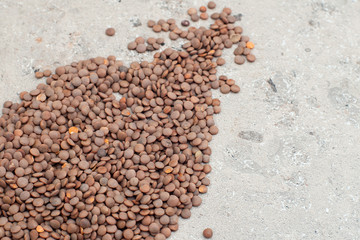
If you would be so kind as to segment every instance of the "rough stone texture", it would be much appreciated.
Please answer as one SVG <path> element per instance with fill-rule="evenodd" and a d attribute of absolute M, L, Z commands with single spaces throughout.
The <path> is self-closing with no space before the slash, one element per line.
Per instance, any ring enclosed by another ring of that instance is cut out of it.
<path fill-rule="evenodd" d="M 221 95 L 215 92 L 222 100 L 222 113 L 215 118 L 220 130 L 211 143 L 213 151 L 212 161 L 213 171 L 210 176 L 212 182 L 208 192 L 203 198 L 203 204 L 192 211 L 192 217 L 188 220 L 181 220 L 179 231 L 172 235 L 173 240 L 187 239 L 194 240 L 201 239 L 203 228 L 210 227 L 214 230 L 214 240 L 253 239 L 359 239 L 360 159 L 359 149 L 360 133 L 360 2 L 356 0 L 309 0 L 297 1 L 265 0 L 260 2 L 251 0 L 219 0 L 217 10 L 226 5 L 232 7 L 235 14 L 242 14 L 241 25 L 255 43 L 256 63 L 239 66 L 233 63 L 232 50 L 226 51 L 225 58 L 227 63 L 218 70 L 235 79 L 242 89 L 240 94 Z M 0 5 L 0 104 L 7 100 L 17 100 L 20 90 L 32 90 L 41 80 L 34 79 L 34 70 L 50 68 L 91 57 L 115 55 L 126 63 L 141 59 L 150 60 L 153 53 L 147 53 L 140 56 L 126 49 L 127 43 L 139 36 L 167 36 L 167 33 L 155 34 L 146 27 L 147 20 L 173 17 L 179 21 L 188 18 L 185 11 L 190 7 L 199 7 L 205 1 L 195 0 L 80 0 L 76 1 L 34 0 L 1 0 Z M 107 37 L 103 31 L 110 26 L 116 29 L 115 37 Z M 179 47 L 182 41 L 176 41 L 172 46 Z M 198 21 L 197 26 L 205 21 Z M 171 41 L 166 40 L 167 47 Z"/>

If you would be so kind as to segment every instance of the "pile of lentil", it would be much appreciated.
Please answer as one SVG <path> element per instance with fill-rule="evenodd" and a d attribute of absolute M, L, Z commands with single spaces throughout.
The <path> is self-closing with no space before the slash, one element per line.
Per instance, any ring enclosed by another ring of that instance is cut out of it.
<path fill-rule="evenodd" d="M 190 218 L 192 206 L 199 206 L 202 201 L 199 195 L 206 192 L 210 181 L 206 175 L 212 170 L 209 164 L 211 152 L 209 143 L 218 130 L 212 116 L 220 112 L 220 100 L 212 97 L 211 89 L 219 89 L 223 93 L 241 91 L 234 81 L 224 76 L 216 76 L 216 67 L 225 63 L 220 57 L 224 48 L 237 42 L 244 49 L 249 38 L 241 36 L 242 29 L 234 25 L 235 19 L 227 7 L 222 12 L 210 15 L 215 21 L 208 29 L 191 27 L 184 31 L 174 26 L 169 28 L 175 34 L 189 40 L 180 51 L 169 48 L 155 54 L 152 62 L 132 62 L 128 68 L 113 56 L 93 58 L 57 68 L 54 73 L 48 70 L 36 73 L 36 78 L 46 77 L 46 84 L 40 83 L 35 90 L 20 93 L 21 103 L 5 102 L 0 120 L 0 238 L 4 240 L 17 239 L 108 239 L 131 239 L 162 240 L 167 238 L 178 229 L 179 217 Z M 203 236 L 212 237 L 212 232 L 207 229 Z M 209 2 L 208 9 L 215 9 L 215 3 Z M 144 39 L 137 39 L 136 44 L 144 44 Z M 117 100 L 115 93 L 121 94 L 121 99 Z M 154 44 L 159 41 L 152 39 L 149 44 Z M 207 10 L 202 8 L 202 14 Z M 175 24 L 172 19 L 170 25 Z"/>

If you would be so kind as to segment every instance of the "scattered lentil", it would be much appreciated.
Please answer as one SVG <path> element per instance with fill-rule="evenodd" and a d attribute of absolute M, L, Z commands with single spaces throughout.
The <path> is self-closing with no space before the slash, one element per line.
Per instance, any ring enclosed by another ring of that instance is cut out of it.
<path fill-rule="evenodd" d="M 204 228 L 203 235 L 204 237 L 208 239 L 211 238 L 212 238 L 213 234 L 213 232 L 211 228 L 206 228 L 205 230 Z"/>
<path fill-rule="evenodd" d="M 196 14 L 197 14 L 197 10 L 194 8 L 190 8 L 190 10 L 189 8 L 187 12 L 189 16 Z"/>
<path fill-rule="evenodd" d="M 199 8 L 200 12 L 206 12 L 206 10 L 207 10 L 205 6 L 202 6 Z"/>
<path fill-rule="evenodd" d="M 38 70 L 35 74 L 35 77 L 38 78 L 42 78 L 44 75 L 44 73 L 39 71 Z"/>
<path fill-rule="evenodd" d="M 209 19 L 208 18 L 208 14 L 204 12 L 203 11 L 200 15 L 200 19 L 205 20 Z"/>
<path fill-rule="evenodd" d="M 115 33 L 115 29 L 113 28 L 107 28 L 105 32 L 106 35 L 109 36 L 113 36 Z"/>
<path fill-rule="evenodd" d="M 190 15 L 191 20 L 194 22 L 196 22 L 200 19 L 199 14 L 198 16 L 195 12 L 195 14 Z"/>
<path fill-rule="evenodd" d="M 209 9 L 214 9 L 216 7 L 216 3 L 213 1 L 209 1 L 207 6 L 208 6 Z"/>

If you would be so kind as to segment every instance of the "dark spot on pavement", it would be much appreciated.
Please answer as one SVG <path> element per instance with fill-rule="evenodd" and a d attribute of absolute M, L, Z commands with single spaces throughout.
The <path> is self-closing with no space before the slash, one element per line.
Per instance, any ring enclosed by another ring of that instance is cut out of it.
<path fill-rule="evenodd" d="M 131 19 L 130 21 L 133 25 L 133 27 L 137 27 L 142 25 L 141 21 L 137 18 L 135 19 Z"/>
<path fill-rule="evenodd" d="M 239 14 L 235 14 L 234 16 L 236 20 L 237 21 L 241 21 L 241 19 L 243 15 L 240 13 Z"/>
<path fill-rule="evenodd" d="M 248 140 L 254 142 L 260 143 L 263 142 L 263 135 L 257 132 L 253 131 L 241 131 L 238 136 L 243 139 Z"/>
<path fill-rule="evenodd" d="M 274 92 L 277 92 L 277 90 L 276 86 L 272 80 L 271 78 L 266 82 L 268 82 Z"/>

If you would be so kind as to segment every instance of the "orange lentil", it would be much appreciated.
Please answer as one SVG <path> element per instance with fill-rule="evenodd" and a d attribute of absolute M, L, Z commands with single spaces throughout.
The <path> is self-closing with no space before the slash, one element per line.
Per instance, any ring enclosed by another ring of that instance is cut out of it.
<path fill-rule="evenodd" d="M 250 49 L 253 49 L 254 47 L 254 43 L 249 41 L 249 42 L 246 43 L 246 47 Z"/>
<path fill-rule="evenodd" d="M 79 129 L 76 127 L 71 127 L 70 126 L 69 131 L 70 134 L 77 133 L 79 132 Z"/>

